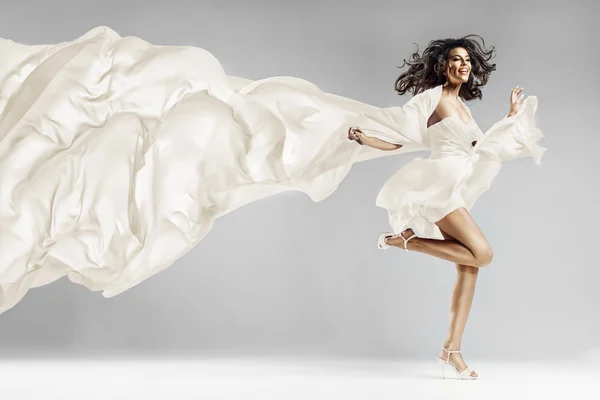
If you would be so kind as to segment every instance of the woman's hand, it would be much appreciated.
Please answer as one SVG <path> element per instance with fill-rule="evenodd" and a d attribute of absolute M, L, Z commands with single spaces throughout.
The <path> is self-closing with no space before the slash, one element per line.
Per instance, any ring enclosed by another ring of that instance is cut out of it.
<path fill-rule="evenodd" d="M 509 112 L 507 116 L 509 117 L 515 115 L 517 112 L 520 106 L 520 102 L 525 94 L 522 94 L 523 88 L 523 87 L 516 86 L 511 92 L 510 101 L 510 108 Z"/>
<path fill-rule="evenodd" d="M 349 128 L 348 133 L 348 139 L 353 140 L 360 144 L 377 149 L 388 151 L 395 150 L 403 147 L 403 145 L 395 144 L 384 141 L 375 137 L 366 135 L 359 127 L 355 126 Z"/>
<path fill-rule="evenodd" d="M 359 127 L 355 126 L 354 127 L 350 127 L 348 131 L 348 139 L 350 140 L 354 140 L 361 145 L 365 144 L 364 143 L 365 135 L 361 130 Z"/>

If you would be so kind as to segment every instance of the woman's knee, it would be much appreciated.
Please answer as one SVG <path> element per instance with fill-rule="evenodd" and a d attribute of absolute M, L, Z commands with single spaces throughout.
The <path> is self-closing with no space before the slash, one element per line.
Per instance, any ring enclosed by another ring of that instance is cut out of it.
<path fill-rule="evenodd" d="M 493 255 L 493 251 L 490 245 L 486 245 L 478 246 L 473 252 L 476 259 L 476 267 L 482 267 L 487 266 L 492 263 Z"/>
<path fill-rule="evenodd" d="M 450 213 L 443 218 L 436 222 L 445 239 L 448 237 L 453 238 L 471 250 L 475 258 L 472 266 L 480 267 L 489 265 L 492 261 L 493 253 L 490 245 L 480 228 L 475 222 L 469 212 L 465 207 L 460 207 Z"/>

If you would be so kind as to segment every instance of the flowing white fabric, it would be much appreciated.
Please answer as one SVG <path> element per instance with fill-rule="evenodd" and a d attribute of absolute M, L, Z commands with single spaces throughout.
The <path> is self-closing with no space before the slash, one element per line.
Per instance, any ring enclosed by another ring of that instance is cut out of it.
<path fill-rule="evenodd" d="M 74 41 L 49 45 L 27 45 L 0 38 L 0 175 L 3 185 L 0 195 L 0 314 L 12 307 L 32 288 L 50 283 L 63 276 L 111 298 L 166 268 L 192 248 L 209 232 L 216 218 L 253 201 L 288 190 L 301 191 L 317 202 L 334 192 L 355 162 L 412 151 L 433 149 L 426 122 L 440 100 L 441 86 L 421 92 L 401 107 L 380 108 L 324 92 L 306 80 L 290 77 L 275 77 L 254 81 L 226 75 L 217 59 L 204 49 L 187 46 L 156 46 L 136 37 L 123 37 L 106 26 L 96 27 Z M 538 164 L 544 149 L 536 143 L 542 135 L 532 122 L 537 100 L 529 96 L 517 116 L 503 119 L 483 134 L 478 148 L 480 161 L 461 179 L 461 192 L 469 206 L 488 187 L 503 161 L 523 156 L 533 156 Z M 398 227 L 415 222 L 431 237 L 438 237 L 426 207 L 400 221 L 403 210 L 415 207 L 414 201 L 381 201 L 389 207 L 391 226 Z M 404 146 L 395 151 L 381 151 L 347 140 L 348 127 L 357 125 L 369 135 Z M 395 181 L 391 179 L 384 186 L 377 201 L 394 198 Z M 440 181 L 422 174 L 421 187 L 434 187 Z M 453 199 L 438 196 L 433 200 L 443 206 Z"/>

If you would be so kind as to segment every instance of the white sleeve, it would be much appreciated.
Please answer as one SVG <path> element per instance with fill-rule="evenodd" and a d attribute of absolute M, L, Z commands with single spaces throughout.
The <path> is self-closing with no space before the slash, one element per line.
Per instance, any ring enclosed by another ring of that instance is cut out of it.
<path fill-rule="evenodd" d="M 408 146 L 412 150 L 429 149 L 429 140 L 427 134 L 427 120 L 429 116 L 433 111 L 435 104 L 431 91 L 426 91 L 416 95 L 412 98 L 403 106 L 388 107 L 376 109 L 363 113 L 358 124 L 367 135 L 371 136 L 390 143 Z"/>
<path fill-rule="evenodd" d="M 536 96 L 529 96 L 524 101 L 516 115 L 510 117 L 506 117 L 494 124 L 489 130 L 485 132 L 478 147 L 480 156 L 502 162 L 513 159 L 523 157 L 532 157 L 535 163 L 540 165 L 542 156 L 547 149 L 539 144 L 540 139 L 544 136 L 541 130 L 536 126 L 535 119 L 535 113 L 538 104 Z"/>

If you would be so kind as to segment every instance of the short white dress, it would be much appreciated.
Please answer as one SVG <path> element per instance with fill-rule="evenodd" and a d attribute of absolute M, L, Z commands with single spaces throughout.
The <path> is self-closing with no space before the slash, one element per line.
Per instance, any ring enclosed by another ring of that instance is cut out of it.
<path fill-rule="evenodd" d="M 544 135 L 535 125 L 534 115 L 537 107 L 537 99 L 531 95 L 524 102 L 516 116 L 503 118 L 485 133 L 479 127 L 463 100 L 459 99 L 461 104 L 469 114 L 470 122 L 466 123 L 456 115 L 449 116 L 426 128 L 422 141 L 431 152 L 427 159 L 417 158 L 399 169 L 383 186 L 376 199 L 377 206 L 387 209 L 393 233 L 397 234 L 411 227 L 419 237 L 443 239 L 441 231 L 435 223 L 460 206 L 470 210 L 481 195 L 489 189 L 492 181 L 499 171 L 502 162 L 519 157 L 531 156 L 538 165 L 545 150 L 538 142 Z M 434 94 L 432 104 L 437 104 L 441 95 L 442 84 L 426 91 Z M 387 141 L 394 141 L 392 137 L 381 136 L 371 130 L 370 135 L 378 136 Z M 433 111 L 429 108 L 427 116 Z"/>

